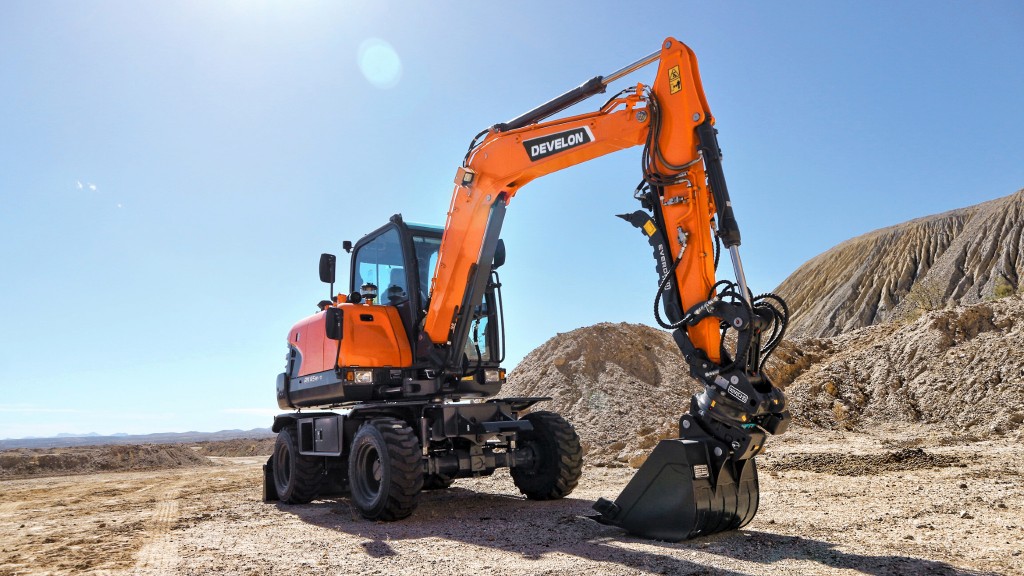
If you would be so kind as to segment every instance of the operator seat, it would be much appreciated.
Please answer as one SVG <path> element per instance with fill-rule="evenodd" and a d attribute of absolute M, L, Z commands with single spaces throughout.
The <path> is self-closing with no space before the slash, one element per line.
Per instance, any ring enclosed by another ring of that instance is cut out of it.
<path fill-rule="evenodd" d="M 414 321 L 414 315 L 411 302 L 407 290 L 408 286 L 404 269 L 396 269 L 391 270 L 386 289 L 381 300 L 381 304 L 391 305 L 396 307 L 407 334 L 412 334 L 415 326 Z"/>
<path fill-rule="evenodd" d="M 392 269 L 389 280 L 385 294 L 389 305 L 397 305 L 408 300 L 407 285 L 405 271 L 402 269 Z"/>

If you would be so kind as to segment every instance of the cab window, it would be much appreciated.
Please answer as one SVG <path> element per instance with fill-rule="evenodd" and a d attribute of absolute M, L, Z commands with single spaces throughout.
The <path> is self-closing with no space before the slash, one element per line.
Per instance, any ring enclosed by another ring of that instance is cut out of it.
<path fill-rule="evenodd" d="M 468 334 L 465 352 L 467 359 L 472 362 L 493 360 L 489 344 L 490 338 L 488 316 L 482 315 L 475 318 L 472 323 Z"/>
<path fill-rule="evenodd" d="M 421 283 L 420 292 L 420 305 L 425 306 L 429 293 L 430 287 L 436 267 L 441 242 L 441 238 L 415 235 L 413 238 L 413 242 L 417 264 L 419 278 Z"/>
<path fill-rule="evenodd" d="M 354 267 L 353 290 L 360 290 L 364 284 L 372 284 L 377 287 L 379 305 L 397 305 L 408 300 L 408 282 L 405 271 L 402 248 L 398 231 L 392 228 L 360 247 L 355 259 Z"/>

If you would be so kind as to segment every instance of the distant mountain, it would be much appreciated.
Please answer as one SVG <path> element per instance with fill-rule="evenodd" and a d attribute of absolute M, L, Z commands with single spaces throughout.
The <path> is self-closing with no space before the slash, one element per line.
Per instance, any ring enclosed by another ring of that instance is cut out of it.
<path fill-rule="evenodd" d="M 157 433 L 144 435 L 130 435 L 122 433 L 111 435 L 100 435 L 96 433 L 77 435 L 62 433 L 50 438 L 28 438 L 0 440 L 0 450 L 19 448 L 48 448 L 119 444 L 160 444 L 252 438 L 258 439 L 275 436 L 269 428 L 255 428 L 250 430 L 225 430 L 214 432 Z"/>
<path fill-rule="evenodd" d="M 951 305 L 967 305 L 1018 292 L 1024 284 L 1024 189 L 1009 196 L 968 207 L 917 219 L 868 233 L 844 242 L 809 260 L 788 277 L 775 291 L 787 301 L 793 314 L 788 335 L 799 337 L 825 337 Z"/>

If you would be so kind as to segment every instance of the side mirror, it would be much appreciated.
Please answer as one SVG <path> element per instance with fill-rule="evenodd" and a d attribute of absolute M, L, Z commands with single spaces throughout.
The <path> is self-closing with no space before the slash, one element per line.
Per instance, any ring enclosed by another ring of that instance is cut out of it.
<path fill-rule="evenodd" d="M 496 247 L 492 265 L 492 270 L 495 270 L 500 267 L 505 263 L 506 257 L 506 250 L 505 245 L 503 239 L 499 239 Z"/>
<path fill-rule="evenodd" d="M 335 282 L 336 270 L 336 257 L 332 254 L 323 253 L 320 258 L 319 267 L 319 273 L 321 282 L 332 284 Z"/>
<path fill-rule="evenodd" d="M 349 240 L 345 240 L 344 242 L 343 240 L 343 248 L 346 252 L 347 253 L 351 253 L 353 247 L 353 243 Z"/>
<path fill-rule="evenodd" d="M 331 307 L 326 309 L 325 314 L 325 332 L 328 339 L 340 341 L 343 336 L 343 310 L 339 308 L 335 308 Z"/>

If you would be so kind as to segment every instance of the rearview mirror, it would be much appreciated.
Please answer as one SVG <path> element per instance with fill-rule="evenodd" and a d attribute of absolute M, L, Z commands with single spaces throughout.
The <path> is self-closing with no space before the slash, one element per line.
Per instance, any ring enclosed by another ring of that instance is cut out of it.
<path fill-rule="evenodd" d="M 336 257 L 332 254 L 323 253 L 320 258 L 319 269 L 320 280 L 325 283 L 333 284 L 335 282 L 336 268 Z"/>
<path fill-rule="evenodd" d="M 506 252 L 505 245 L 503 239 L 499 239 L 495 251 L 492 266 L 492 270 L 495 270 L 504 264 L 506 259 Z"/>

